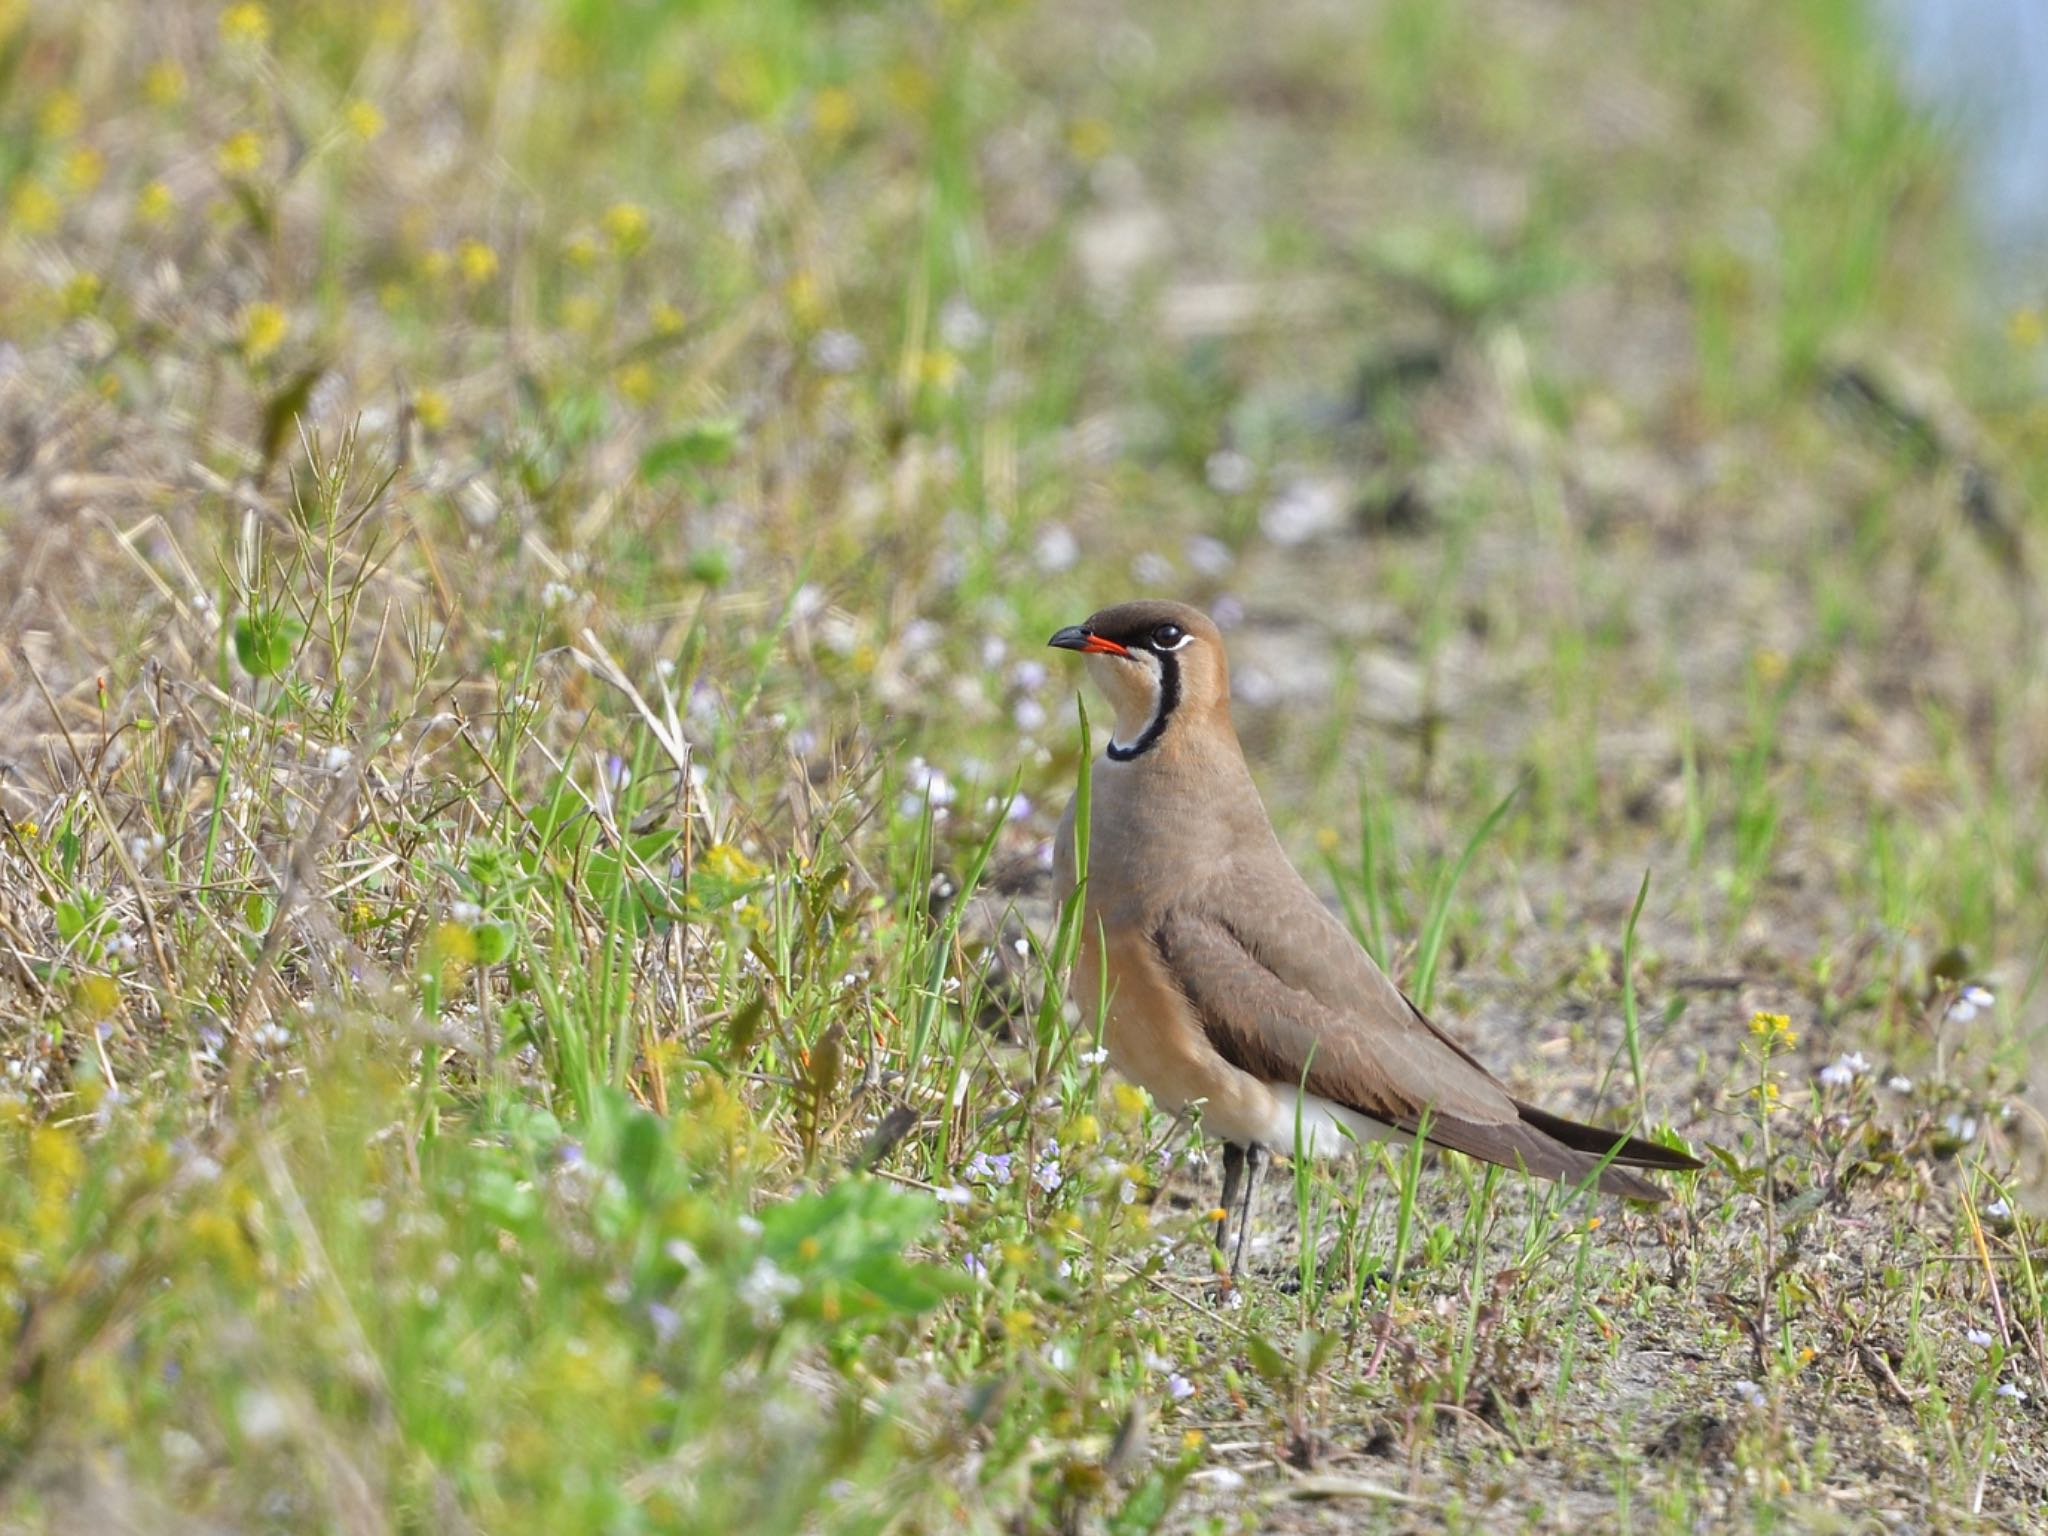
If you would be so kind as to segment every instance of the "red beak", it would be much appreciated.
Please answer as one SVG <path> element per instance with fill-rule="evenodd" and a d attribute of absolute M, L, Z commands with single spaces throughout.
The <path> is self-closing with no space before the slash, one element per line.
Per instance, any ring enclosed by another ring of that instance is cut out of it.
<path fill-rule="evenodd" d="M 1104 654 L 1127 657 L 1131 654 L 1126 647 L 1114 641 L 1092 633 L 1079 626 L 1071 626 L 1056 633 L 1047 643 L 1051 646 L 1075 651 L 1085 654 Z"/>

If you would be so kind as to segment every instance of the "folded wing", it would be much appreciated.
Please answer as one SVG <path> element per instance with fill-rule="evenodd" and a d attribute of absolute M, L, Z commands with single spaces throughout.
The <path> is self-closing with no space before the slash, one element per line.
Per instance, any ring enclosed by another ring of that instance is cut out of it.
<path fill-rule="evenodd" d="M 1285 865 L 1287 881 L 1238 880 L 1233 886 L 1229 920 L 1196 904 L 1180 904 L 1163 918 L 1152 938 L 1169 972 L 1177 980 L 1215 1050 L 1233 1065 L 1264 1081 L 1291 1084 L 1411 1134 L 1426 1122 L 1427 1141 L 1537 1176 L 1575 1184 L 1599 1169 L 1598 1188 L 1630 1199 L 1662 1200 L 1665 1192 L 1618 1164 L 1663 1168 L 1697 1168 L 1696 1161 L 1647 1141 L 1567 1120 L 1522 1104 L 1466 1052 L 1421 1014 Z"/>

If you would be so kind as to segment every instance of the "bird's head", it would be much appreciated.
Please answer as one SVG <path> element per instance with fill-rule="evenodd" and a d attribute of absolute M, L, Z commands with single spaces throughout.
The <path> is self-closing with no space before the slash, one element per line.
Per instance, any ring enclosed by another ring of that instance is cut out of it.
<path fill-rule="evenodd" d="M 1182 603 L 1149 600 L 1128 602 L 1101 610 L 1082 623 L 1058 631 L 1048 644 L 1081 653 L 1116 714 L 1108 755 L 1119 762 L 1138 757 L 1159 743 L 1174 720 L 1204 718 L 1228 710 L 1228 669 L 1220 633 L 1206 615 Z"/>

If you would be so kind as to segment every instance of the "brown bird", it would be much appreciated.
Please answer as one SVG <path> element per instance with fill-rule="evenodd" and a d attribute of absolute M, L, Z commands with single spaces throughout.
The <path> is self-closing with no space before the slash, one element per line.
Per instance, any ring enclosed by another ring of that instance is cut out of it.
<path fill-rule="evenodd" d="M 1230 718 L 1227 662 L 1220 632 L 1201 612 L 1176 602 L 1142 601 L 1114 606 L 1052 636 L 1049 645 L 1079 652 L 1115 711 L 1107 752 L 1094 766 L 1085 901 L 1076 981 L 1084 997 L 1108 978 L 1104 1042 L 1113 1064 L 1173 1111 L 1199 1104 L 1203 1124 L 1226 1142 L 1219 1247 L 1242 1181 L 1244 1195 L 1231 1271 L 1239 1266 L 1262 1151 L 1334 1153 L 1349 1141 L 1410 1140 L 1420 1127 L 1427 1142 L 1554 1181 L 1595 1183 L 1605 1193 L 1656 1202 L 1665 1192 L 1630 1169 L 1698 1170 L 1697 1159 L 1648 1140 L 1562 1118 L 1522 1102 L 1409 1000 L 1309 888 L 1282 851 L 1250 774 Z M 1056 843 L 1056 882 L 1061 901 L 1076 885 L 1074 809 L 1070 804 Z"/>

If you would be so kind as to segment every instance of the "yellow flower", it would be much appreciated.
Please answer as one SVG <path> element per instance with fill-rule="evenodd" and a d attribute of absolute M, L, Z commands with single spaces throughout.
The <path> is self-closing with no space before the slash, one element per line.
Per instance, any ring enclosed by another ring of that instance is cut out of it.
<path fill-rule="evenodd" d="M 664 302 L 655 305 L 650 314 L 650 325 L 655 335 L 666 338 L 680 334 L 687 322 L 684 313 L 673 304 Z"/>
<path fill-rule="evenodd" d="M 452 264 L 452 259 L 447 251 L 439 248 L 431 248 L 422 254 L 419 260 L 420 273 L 428 282 L 437 281 L 446 276 Z"/>
<path fill-rule="evenodd" d="M 757 880 L 764 872 L 762 867 L 731 843 L 719 843 L 703 851 L 698 858 L 699 867 L 706 873 L 716 878 L 736 882 Z"/>
<path fill-rule="evenodd" d="M 243 130 L 233 135 L 222 144 L 216 155 L 216 164 L 222 175 L 232 178 L 246 178 L 261 169 L 264 161 L 264 145 L 259 135 L 249 130 Z"/>
<path fill-rule="evenodd" d="M 409 35 L 414 23 L 410 0 L 387 0 L 374 11 L 372 19 L 372 32 L 375 40 L 386 44 L 400 42 Z"/>
<path fill-rule="evenodd" d="M 930 102 L 933 92 L 931 77 L 922 67 L 912 61 L 904 60 L 891 67 L 885 75 L 884 87 L 891 104 L 907 113 L 921 112 Z"/>
<path fill-rule="evenodd" d="M 596 326 L 600 313 L 600 306 L 595 298 L 587 294 L 575 294 L 563 299 L 560 314 L 563 325 L 570 330 L 579 332 L 591 330 Z"/>
<path fill-rule="evenodd" d="M 458 244 L 456 257 L 463 279 L 472 286 L 482 286 L 497 275 L 500 266 L 497 255 L 490 246 L 476 239 L 465 239 Z"/>
<path fill-rule="evenodd" d="M 1026 1338 L 1035 1330 L 1037 1323 L 1035 1315 L 1027 1309 L 1017 1308 L 1004 1313 L 1002 1321 L 1005 1332 L 1012 1338 Z"/>
<path fill-rule="evenodd" d="M 152 64 L 144 75 L 142 85 L 145 98 L 154 105 L 162 107 L 173 105 L 182 100 L 186 92 L 187 81 L 183 69 L 175 60 L 163 59 Z"/>
<path fill-rule="evenodd" d="M 18 185 L 10 201 L 10 222 L 24 233 L 33 234 L 46 233 L 55 228 L 61 216 L 61 204 L 45 185 L 36 180 L 26 180 Z"/>
<path fill-rule="evenodd" d="M 1796 1043 L 1797 1035 L 1787 1014 L 1759 1011 L 1753 1014 L 1749 1027 L 1752 1035 L 1772 1048 L 1788 1048 Z"/>
<path fill-rule="evenodd" d="M 624 201 L 613 204 L 604 214 L 601 223 L 614 251 L 622 255 L 632 254 L 644 244 L 649 230 L 649 218 L 645 209 L 636 203 Z"/>
<path fill-rule="evenodd" d="M 82 112 L 77 97 L 69 91 L 58 91 L 45 102 L 38 114 L 38 126 L 42 134 L 53 139 L 65 138 L 77 132 L 82 120 Z"/>
<path fill-rule="evenodd" d="M 824 317 L 824 301 L 819 285 L 811 273 L 800 271 L 789 280 L 785 292 L 786 301 L 798 325 L 806 329 L 816 326 Z"/>
<path fill-rule="evenodd" d="M 961 370 L 957 357 L 945 349 L 922 352 L 917 359 L 917 372 L 922 383 L 943 393 L 949 391 L 957 381 Z"/>
<path fill-rule="evenodd" d="M 89 146 L 79 146 L 66 157 L 64 169 L 65 180 L 74 191 L 82 193 L 91 191 L 101 182 L 105 169 L 104 158 L 98 150 Z"/>
<path fill-rule="evenodd" d="M 264 6 L 252 0 L 240 0 L 222 10 L 219 20 L 219 31 L 224 42 L 235 47 L 259 47 L 268 41 L 271 29 L 270 17 Z"/>
<path fill-rule="evenodd" d="M 819 137 L 827 143 L 834 145 L 844 141 L 859 123 L 859 104 L 852 92 L 840 86 L 827 86 L 816 92 L 811 105 L 811 126 Z"/>
<path fill-rule="evenodd" d="M 85 1159 L 76 1139 L 58 1127 L 46 1125 L 36 1127 L 30 1134 L 27 1163 L 31 1185 L 38 1195 L 45 1198 L 67 1196 L 80 1180 L 84 1171 Z"/>
<path fill-rule="evenodd" d="M 289 333 L 289 320 L 281 306 L 268 301 L 255 301 L 242 306 L 238 321 L 241 349 L 249 364 L 259 364 L 275 352 Z"/>
<path fill-rule="evenodd" d="M 449 408 L 445 398 L 440 392 L 431 388 L 423 388 L 415 395 L 413 405 L 415 415 L 423 428 L 431 432 L 440 430 L 446 425 L 449 418 Z"/>
<path fill-rule="evenodd" d="M 109 976 L 88 973 L 79 977 L 75 985 L 74 1004 L 81 1018 L 94 1021 L 108 1018 L 118 1009 L 120 999 L 118 984 Z"/>
<path fill-rule="evenodd" d="M 1075 158 L 1085 163 L 1092 163 L 1100 160 L 1109 153 L 1114 143 L 1114 135 L 1109 125 L 1097 118 L 1078 118 L 1069 125 L 1067 136 L 1068 148 Z"/>
<path fill-rule="evenodd" d="M 88 313 L 96 306 L 102 291 L 102 281 L 95 273 L 79 273 L 66 284 L 63 295 L 64 308 L 69 315 L 78 316 Z"/>
<path fill-rule="evenodd" d="M 424 950 L 424 962 L 428 974 L 435 975 L 451 972 L 458 977 L 476 959 L 476 942 L 474 933 L 466 925 L 444 920 L 430 934 Z"/>
<path fill-rule="evenodd" d="M 574 266 L 588 268 L 595 265 L 601 254 L 601 248 L 595 236 L 589 230 L 577 230 L 564 241 L 564 256 Z"/>
<path fill-rule="evenodd" d="M 378 137 L 384 131 L 385 119 L 379 108 L 372 102 L 358 97 L 347 103 L 342 112 L 342 120 L 348 132 L 359 141 L 367 143 Z"/>
<path fill-rule="evenodd" d="M 2043 312 L 2036 306 L 2028 305 L 2015 310 L 2008 322 L 2008 335 L 2014 346 L 2029 350 L 2039 347 L 2048 336 L 2048 325 L 2044 325 Z"/>
<path fill-rule="evenodd" d="M 657 383 L 653 369 L 644 362 L 633 362 L 620 369 L 616 381 L 621 396 L 634 406 L 644 406 L 652 399 L 656 391 Z"/>
<path fill-rule="evenodd" d="M 146 223 L 157 224 L 166 221 L 175 210 L 175 202 L 169 187 L 162 180 L 151 180 L 138 193 L 135 209 L 137 216 Z"/>
<path fill-rule="evenodd" d="M 767 111 L 774 93 L 774 84 L 767 61 L 757 52 L 749 50 L 731 55 L 722 62 L 714 74 L 714 89 L 728 105 L 748 115 L 760 115 Z"/>

